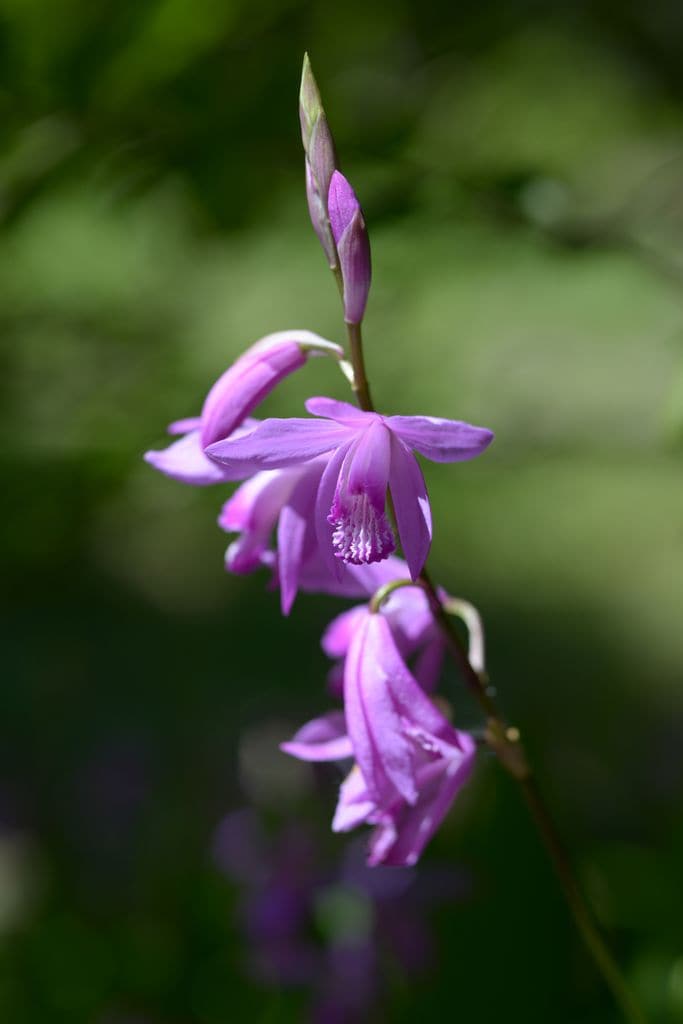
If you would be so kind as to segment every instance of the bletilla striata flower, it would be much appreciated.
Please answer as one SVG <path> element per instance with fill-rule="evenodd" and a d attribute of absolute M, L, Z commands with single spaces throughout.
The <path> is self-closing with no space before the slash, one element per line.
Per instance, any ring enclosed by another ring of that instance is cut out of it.
<path fill-rule="evenodd" d="M 321 419 L 267 419 L 246 435 L 210 444 L 206 453 L 235 476 L 247 476 L 257 471 L 293 466 L 325 454 L 330 454 L 315 496 L 315 523 L 321 553 L 334 573 L 336 561 L 359 565 L 385 560 L 395 550 L 394 534 L 385 511 L 387 488 L 391 490 L 400 540 L 412 577 L 416 579 L 424 565 L 432 538 L 431 515 L 424 478 L 412 450 L 436 462 L 455 462 L 473 458 L 485 451 L 494 436 L 489 430 L 458 421 L 418 416 L 385 416 L 360 410 L 347 403 L 321 397 L 307 400 L 306 411 Z"/>
<path fill-rule="evenodd" d="M 341 359 L 343 351 L 340 347 L 307 330 L 292 330 L 273 333 L 259 340 L 248 349 L 222 375 L 211 388 L 205 400 L 200 417 L 180 420 L 170 425 L 168 433 L 185 435 L 165 449 L 145 453 L 145 460 L 166 475 L 189 484 L 206 485 L 244 478 L 242 474 L 234 475 L 224 466 L 207 457 L 203 451 L 209 444 L 232 435 L 259 403 L 287 376 L 302 367 L 310 356 L 329 354 Z"/>
<path fill-rule="evenodd" d="M 306 724 L 281 750 L 305 761 L 342 760 L 354 756 L 356 763 L 342 786 L 332 828 L 336 831 L 347 831 L 365 823 L 376 826 L 371 838 L 369 864 L 414 864 L 469 778 L 474 764 L 475 742 L 466 734 L 455 730 L 427 696 L 399 654 L 387 617 L 367 611 L 357 624 L 347 653 L 344 676 L 345 711 L 331 712 Z"/>

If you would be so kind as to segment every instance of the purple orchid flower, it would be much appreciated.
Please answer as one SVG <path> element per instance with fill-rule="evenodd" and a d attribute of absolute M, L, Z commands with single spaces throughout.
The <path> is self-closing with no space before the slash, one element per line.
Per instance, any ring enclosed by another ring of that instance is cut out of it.
<path fill-rule="evenodd" d="M 371 263 L 369 239 L 360 205 L 349 182 L 338 170 L 334 170 L 329 183 L 328 204 L 329 221 L 337 250 L 343 285 L 344 317 L 347 323 L 357 324 L 362 321 L 366 306 L 371 282 Z"/>
<path fill-rule="evenodd" d="M 305 761 L 344 760 L 353 754 L 357 762 L 341 788 L 339 802 L 332 827 L 336 831 L 346 831 L 365 823 L 376 825 L 370 846 L 369 863 L 414 864 L 443 819 L 453 801 L 471 774 L 476 747 L 471 737 L 454 729 L 424 692 L 401 658 L 385 615 L 366 611 L 355 631 L 346 658 L 344 687 L 345 713 L 332 712 L 308 723 L 289 741 L 281 745 L 282 751 Z"/>
<path fill-rule="evenodd" d="M 401 543 L 413 579 L 418 576 L 424 564 L 432 539 L 431 515 L 425 483 L 412 449 L 437 462 L 463 461 L 480 455 L 494 438 L 491 431 L 462 422 L 430 417 L 385 416 L 360 410 L 348 403 L 317 396 L 306 401 L 306 410 L 324 420 L 298 418 L 265 420 L 250 433 L 238 439 L 231 438 L 208 445 L 207 454 L 232 472 L 246 477 L 259 470 L 286 468 L 331 452 L 315 497 L 315 524 L 321 551 L 334 573 L 337 559 L 347 563 L 360 565 L 379 561 L 391 554 L 395 546 L 393 532 L 385 512 L 387 486 L 391 490 Z"/>
<path fill-rule="evenodd" d="M 204 455 L 204 449 L 213 442 L 232 436 L 248 415 L 274 388 L 282 379 L 303 366 L 309 356 L 319 354 L 331 354 L 340 359 L 343 355 L 343 349 L 307 330 L 289 330 L 275 333 L 262 338 L 248 349 L 222 375 L 211 388 L 205 400 L 201 416 L 177 421 L 167 429 L 171 435 L 185 435 L 165 449 L 148 451 L 144 457 L 147 462 L 167 475 L 182 482 L 201 486 L 243 478 L 243 474 L 236 474 Z"/>

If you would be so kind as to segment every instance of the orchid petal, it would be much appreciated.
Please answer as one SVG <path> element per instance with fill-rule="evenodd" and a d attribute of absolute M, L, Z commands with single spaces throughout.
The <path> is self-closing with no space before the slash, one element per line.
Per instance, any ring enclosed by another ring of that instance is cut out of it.
<path fill-rule="evenodd" d="M 288 615 L 296 597 L 301 567 L 305 556 L 307 536 L 311 530 L 311 523 L 316 494 L 324 467 L 321 461 L 315 468 L 301 476 L 288 501 L 282 509 L 278 524 L 278 540 L 277 545 L 282 614 Z"/>
<path fill-rule="evenodd" d="M 309 722 L 300 729 L 291 740 L 280 745 L 281 750 L 301 760 L 310 761 L 328 761 L 343 760 L 354 756 L 350 740 L 346 733 L 344 715 L 343 711 L 333 711 Z"/>
<path fill-rule="evenodd" d="M 340 787 L 339 799 L 332 824 L 332 831 L 337 832 L 348 831 L 369 820 L 375 810 L 375 805 L 368 793 L 367 787 L 359 767 L 355 765 Z"/>
<path fill-rule="evenodd" d="M 450 742 L 456 734 L 442 714 L 425 694 L 405 663 L 398 650 L 388 622 L 385 616 L 378 614 L 370 617 L 378 621 L 372 624 L 370 638 L 365 654 L 367 661 L 375 663 L 374 673 L 382 677 L 390 694 L 395 711 L 413 729 L 417 729 L 438 739 L 443 737 Z M 405 731 L 407 724 L 401 727 Z"/>
<path fill-rule="evenodd" d="M 360 565 L 380 561 L 388 556 L 395 548 L 394 534 L 385 513 L 386 493 L 390 463 L 391 435 L 378 418 L 358 433 L 341 466 L 328 521 L 333 526 L 332 543 L 336 556 L 346 563 Z"/>
<path fill-rule="evenodd" d="M 299 418 L 285 419 L 266 419 L 253 431 L 238 439 L 229 438 L 209 445 L 206 449 L 207 454 L 216 461 L 245 474 L 265 469 L 281 468 L 298 464 L 332 450 L 349 437 L 349 428 L 333 422 Z"/>
<path fill-rule="evenodd" d="M 331 658 L 343 657 L 347 652 L 354 635 L 360 626 L 367 612 L 366 605 L 360 605 L 343 612 L 330 622 L 321 639 L 321 645 L 325 653 Z"/>
<path fill-rule="evenodd" d="M 393 436 L 392 440 L 389 484 L 394 504 L 399 535 L 411 576 L 416 579 L 424 566 L 431 543 L 432 534 L 431 513 L 425 482 L 420 468 L 415 458 L 398 437 Z"/>
<path fill-rule="evenodd" d="M 490 430 L 464 422 L 434 417 L 416 416 L 392 416 L 386 418 L 387 426 L 404 441 L 408 448 L 416 450 L 432 461 L 446 463 L 471 459 L 479 455 L 489 446 L 494 436 Z"/>
<path fill-rule="evenodd" d="M 425 692 L 430 693 L 436 688 L 442 668 L 445 654 L 445 644 L 439 635 L 435 635 L 433 639 L 428 642 L 417 656 L 413 664 L 413 675 Z"/>
<path fill-rule="evenodd" d="M 189 432 L 200 428 L 201 424 L 201 417 L 190 417 L 174 421 L 167 426 L 167 433 L 170 435 L 177 435 L 189 433 Z"/>
<path fill-rule="evenodd" d="M 242 474 L 219 464 L 206 457 L 201 447 L 199 430 L 193 430 L 162 450 L 152 450 L 145 453 L 144 457 L 145 461 L 164 474 L 183 483 L 201 486 L 222 483 L 240 478 Z"/>
<path fill-rule="evenodd" d="M 307 359 L 296 342 L 285 331 L 285 336 L 278 335 L 265 339 L 250 348 L 218 378 L 207 395 L 202 411 L 202 441 L 203 447 L 229 436 L 244 418 L 275 386 L 281 379 L 303 366 Z"/>
<path fill-rule="evenodd" d="M 411 866 L 415 864 L 427 843 L 444 819 L 457 795 L 469 779 L 474 765 L 476 747 L 473 740 L 465 734 L 458 733 L 459 746 L 452 748 L 450 755 L 425 765 L 418 771 L 419 799 L 414 806 L 403 805 L 391 815 L 387 815 L 386 823 L 381 823 L 371 838 L 369 864 L 404 865 Z"/>
<path fill-rule="evenodd" d="M 219 526 L 228 532 L 240 532 L 241 536 L 228 547 L 226 554 L 226 569 L 237 574 L 250 573 L 263 565 L 263 557 L 269 547 L 271 535 L 282 509 L 298 482 L 301 473 L 298 469 L 265 471 L 258 473 L 241 485 L 224 505 L 218 519 Z"/>
<path fill-rule="evenodd" d="M 375 414 L 365 412 L 357 407 L 347 402 L 335 400 L 322 396 L 316 396 L 308 399 L 305 403 L 306 410 L 313 415 L 323 417 L 353 426 L 360 426 L 362 421 L 370 422 L 372 418 L 379 419 Z"/>
<path fill-rule="evenodd" d="M 368 612 L 351 643 L 346 657 L 344 683 L 344 693 L 347 728 L 353 744 L 355 755 L 371 796 L 379 804 L 385 802 L 394 788 L 410 803 L 417 799 L 410 743 L 403 732 L 401 719 L 391 693 L 393 682 L 387 674 L 384 659 L 384 652 L 387 642 L 392 643 L 388 624 L 382 616 Z"/>
<path fill-rule="evenodd" d="M 385 506 L 390 464 L 391 442 L 391 434 L 381 420 L 377 419 L 368 426 L 360 435 L 356 444 L 349 470 L 348 489 L 351 495 L 366 493 L 377 511 L 383 513 Z"/>
<path fill-rule="evenodd" d="M 352 442 L 349 441 L 338 448 L 331 457 L 321 479 L 316 499 L 315 516 L 315 523 L 320 553 L 334 579 L 341 580 L 342 572 L 339 560 L 335 557 L 332 545 L 332 530 L 328 521 L 328 517 L 343 464 Z"/>

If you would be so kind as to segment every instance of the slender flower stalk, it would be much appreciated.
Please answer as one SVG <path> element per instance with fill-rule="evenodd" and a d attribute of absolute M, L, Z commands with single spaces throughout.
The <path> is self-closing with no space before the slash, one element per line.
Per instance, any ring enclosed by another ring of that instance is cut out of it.
<path fill-rule="evenodd" d="M 485 675 L 483 626 L 477 610 L 465 600 L 452 598 L 433 583 L 426 564 L 432 537 L 432 516 L 426 486 L 415 452 L 435 462 L 456 462 L 480 456 L 494 438 L 490 430 L 459 421 L 428 416 L 383 415 L 375 409 L 365 366 L 361 327 L 370 288 L 370 248 L 363 216 L 352 186 L 337 169 L 334 146 L 307 56 L 300 91 L 300 117 L 306 161 L 306 185 L 311 219 L 342 294 L 350 361 L 341 347 L 304 331 L 278 332 L 253 345 L 211 388 L 199 417 L 171 424 L 170 433 L 184 435 L 161 452 L 148 452 L 145 459 L 168 476 L 196 485 L 243 481 L 221 510 L 219 525 L 238 536 L 227 549 L 226 567 L 240 574 L 266 565 L 280 591 L 282 613 L 289 613 L 298 589 L 364 598 L 366 602 L 339 615 L 324 632 L 322 647 L 335 662 L 328 688 L 344 705 L 306 724 L 281 749 L 301 760 L 346 762 L 348 774 L 341 788 L 332 827 L 336 832 L 371 824 L 368 864 L 414 865 L 472 773 L 477 751 L 476 739 L 452 726 L 449 706 L 434 693 L 445 649 L 449 651 L 486 718 L 484 740 L 520 787 L 584 942 L 629 1024 L 646 1024 L 586 904 L 555 825 L 536 784 L 518 729 L 505 722 Z M 356 396 L 358 407 L 324 396 L 306 402 L 307 418 L 252 420 L 247 417 L 275 386 L 316 354 L 332 355 L 339 363 Z M 465 646 L 453 618 L 463 620 L 470 640 Z M 399 542 L 405 562 L 392 554 Z"/>

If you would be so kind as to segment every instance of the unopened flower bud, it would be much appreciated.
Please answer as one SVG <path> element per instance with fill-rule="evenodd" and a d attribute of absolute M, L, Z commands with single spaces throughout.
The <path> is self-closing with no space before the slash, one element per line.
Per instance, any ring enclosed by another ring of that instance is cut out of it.
<path fill-rule="evenodd" d="M 328 197 L 328 209 L 331 228 L 338 255 L 343 283 L 344 317 L 348 323 L 360 323 L 364 314 L 371 281 L 371 264 L 369 240 L 361 208 L 350 184 L 340 172 L 335 170 L 331 179 Z"/>
<path fill-rule="evenodd" d="M 304 58 L 301 83 L 299 110 L 303 144 L 306 157 L 306 191 L 310 216 L 314 229 L 320 240 L 331 269 L 336 269 L 338 265 L 337 254 L 328 216 L 327 201 L 331 178 L 336 166 L 336 159 L 334 143 L 322 105 L 320 94 L 313 74 L 307 53 Z"/>

